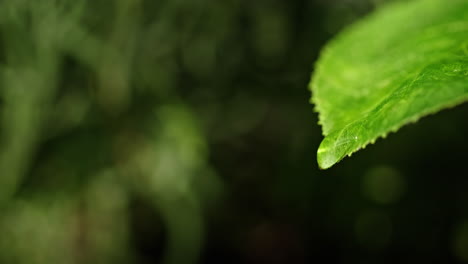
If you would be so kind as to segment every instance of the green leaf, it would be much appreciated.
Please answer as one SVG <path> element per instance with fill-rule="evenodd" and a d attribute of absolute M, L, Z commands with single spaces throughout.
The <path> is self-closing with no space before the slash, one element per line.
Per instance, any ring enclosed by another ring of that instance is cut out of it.
<path fill-rule="evenodd" d="M 312 101 L 316 107 L 325 137 L 318 150 L 318 164 L 323 169 L 329 168 L 343 158 L 373 142 L 380 137 L 385 137 L 388 132 L 393 132 L 409 122 L 414 122 L 421 117 L 464 102 L 468 100 L 468 0 L 416 0 L 409 2 L 400 2 L 387 5 L 347 29 L 330 42 L 323 51 L 319 60 L 310 86 L 313 96 Z"/>

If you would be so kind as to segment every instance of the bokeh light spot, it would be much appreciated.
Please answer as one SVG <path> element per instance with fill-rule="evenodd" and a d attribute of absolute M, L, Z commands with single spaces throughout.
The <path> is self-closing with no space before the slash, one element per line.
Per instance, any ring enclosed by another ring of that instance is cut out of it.
<path fill-rule="evenodd" d="M 366 196 L 371 200 L 377 203 L 382 204 L 389 204 L 397 202 L 401 198 L 404 193 L 406 189 L 406 184 L 405 180 L 401 174 L 395 169 L 390 167 L 376 167 L 368 171 L 363 180 L 363 191 Z"/>
<path fill-rule="evenodd" d="M 365 211 L 358 216 L 355 222 L 355 232 L 356 238 L 359 244 L 364 247 L 373 250 L 378 250 L 386 247 L 390 243 L 392 232 L 392 223 L 390 217 L 386 213 L 377 211 Z"/>
<path fill-rule="evenodd" d="M 453 243 L 453 251 L 455 256 L 460 260 L 468 262 L 468 221 L 465 221 L 465 222 L 459 225 L 455 233 L 455 235 Z"/>

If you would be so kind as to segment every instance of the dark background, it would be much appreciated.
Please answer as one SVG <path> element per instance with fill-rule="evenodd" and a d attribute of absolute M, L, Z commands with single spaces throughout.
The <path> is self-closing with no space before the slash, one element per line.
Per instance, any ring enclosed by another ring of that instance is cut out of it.
<path fill-rule="evenodd" d="M 446 110 L 407 126 L 348 158 L 328 170 L 320 171 L 316 163 L 316 152 L 322 136 L 307 88 L 314 65 L 324 44 L 344 27 L 382 5 L 385 1 L 357 0 L 254 0 L 160 0 L 85 1 L 76 24 L 92 37 L 83 37 L 73 30 L 65 31 L 65 40 L 49 41 L 73 14 L 73 1 L 41 0 L 2 4 L 0 11 L 1 114 L 0 153 L 0 263 L 348 263 L 468 263 L 468 233 L 467 104 Z"/>

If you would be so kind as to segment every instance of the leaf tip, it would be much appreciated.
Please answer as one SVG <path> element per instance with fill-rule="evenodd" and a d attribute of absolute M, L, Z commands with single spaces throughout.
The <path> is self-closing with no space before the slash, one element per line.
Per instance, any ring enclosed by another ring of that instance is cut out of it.
<path fill-rule="evenodd" d="M 318 165 L 321 170 L 324 170 L 330 168 L 340 160 L 335 154 L 332 150 L 331 152 L 330 149 L 326 147 L 321 145 L 318 150 L 317 153 L 317 159 Z"/>

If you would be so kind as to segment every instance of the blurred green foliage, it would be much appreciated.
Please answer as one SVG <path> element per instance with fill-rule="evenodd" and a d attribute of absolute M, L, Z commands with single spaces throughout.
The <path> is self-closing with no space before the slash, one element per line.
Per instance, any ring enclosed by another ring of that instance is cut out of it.
<path fill-rule="evenodd" d="M 5 0 L 0 2 L 0 263 L 272 263 L 355 263 L 418 262 L 466 260 L 467 237 L 465 227 L 468 217 L 464 161 L 466 157 L 466 106 L 444 113 L 412 127 L 325 173 L 316 169 L 314 152 L 321 138 L 320 128 L 308 102 L 307 84 L 312 64 L 323 44 L 341 28 L 380 5 L 382 1 L 352 0 L 237 1 L 195 0 Z"/>

